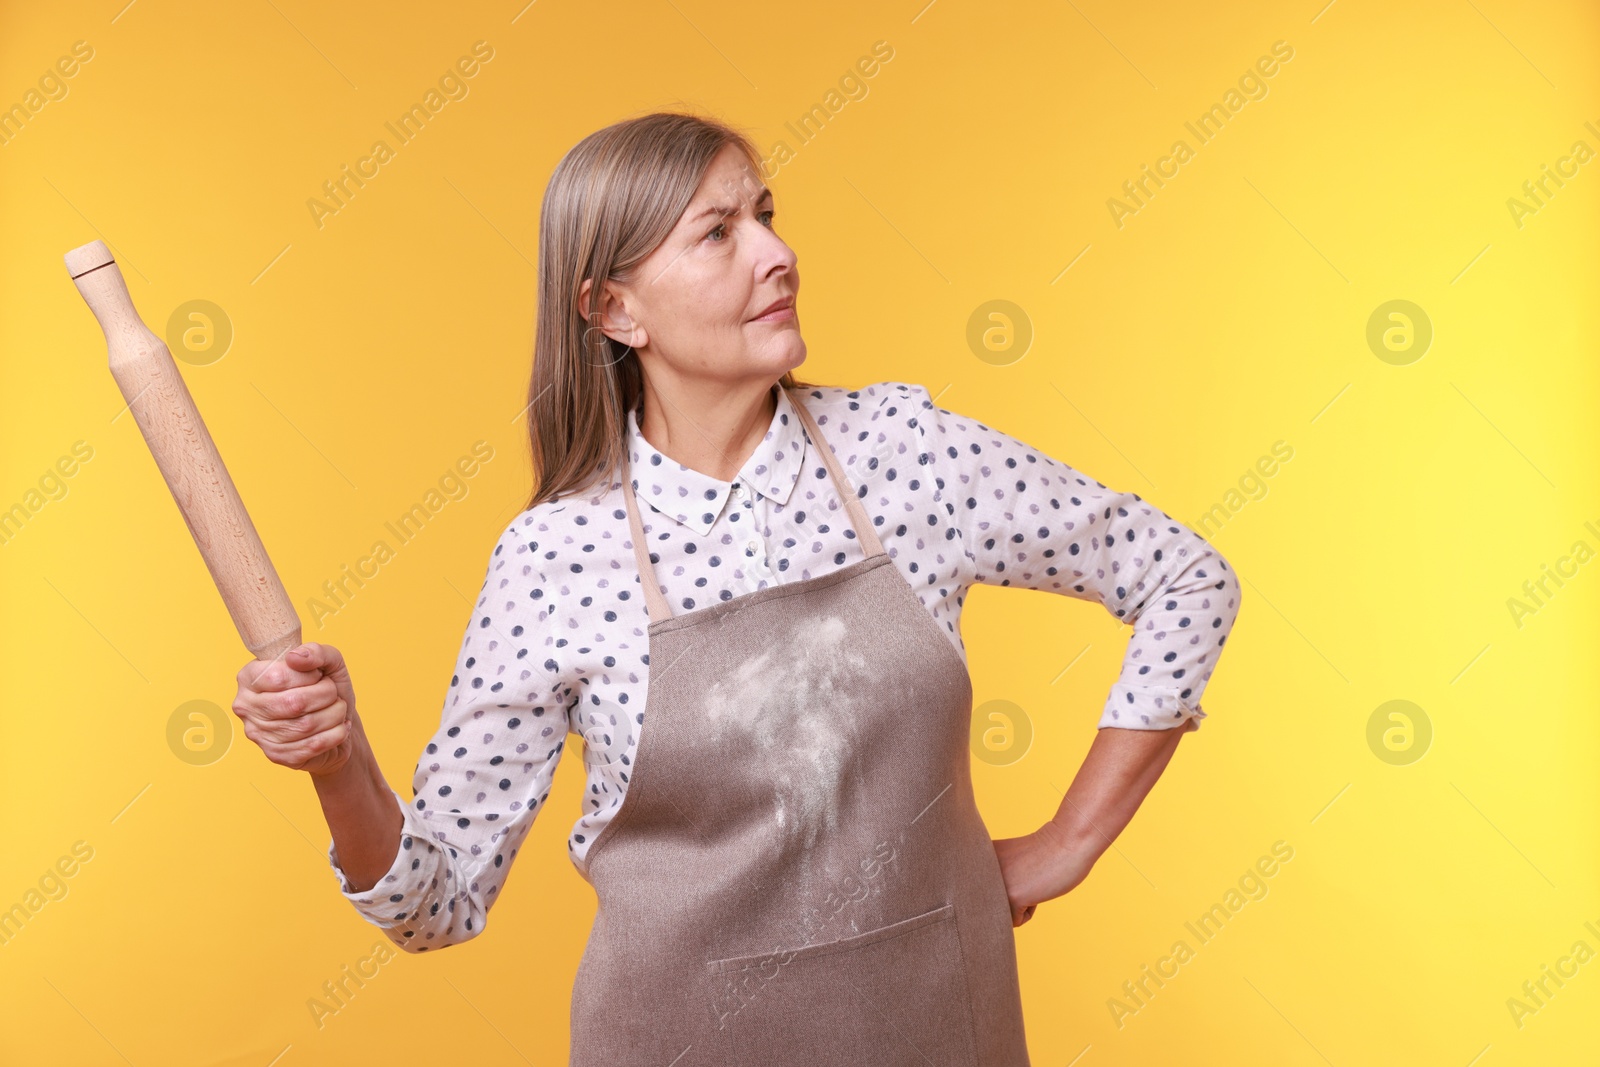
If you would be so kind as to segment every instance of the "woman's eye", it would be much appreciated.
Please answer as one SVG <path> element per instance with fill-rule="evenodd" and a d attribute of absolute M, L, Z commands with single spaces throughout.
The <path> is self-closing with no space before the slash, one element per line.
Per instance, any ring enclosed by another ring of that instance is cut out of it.
<path fill-rule="evenodd" d="M 709 239 L 714 237 L 725 236 L 726 222 L 718 224 L 719 225 L 707 233 L 706 237 Z M 771 226 L 771 221 L 775 215 L 775 210 L 771 209 L 757 213 L 758 217 L 763 216 L 767 217 L 767 225 Z M 712 243 L 722 243 L 719 239 Z"/>

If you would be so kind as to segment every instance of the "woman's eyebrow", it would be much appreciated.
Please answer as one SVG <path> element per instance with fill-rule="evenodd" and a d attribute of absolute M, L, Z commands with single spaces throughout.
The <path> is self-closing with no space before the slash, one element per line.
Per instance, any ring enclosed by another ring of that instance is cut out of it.
<path fill-rule="evenodd" d="M 718 204 L 704 207 L 687 220 L 692 224 L 704 217 L 715 214 L 719 214 L 724 216 L 734 214 L 740 209 L 736 206 L 731 207 L 724 205 Z M 763 186 L 760 194 L 753 202 L 758 205 L 762 203 L 773 199 L 773 195 L 770 189 Z"/>

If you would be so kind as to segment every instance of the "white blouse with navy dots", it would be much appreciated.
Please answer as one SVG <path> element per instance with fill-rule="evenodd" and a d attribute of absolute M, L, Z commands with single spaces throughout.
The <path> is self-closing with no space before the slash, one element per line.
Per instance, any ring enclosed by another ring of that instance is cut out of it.
<path fill-rule="evenodd" d="M 415 766 L 410 801 L 394 793 L 405 817 L 400 849 L 391 868 L 370 891 L 350 892 L 331 840 L 327 856 L 345 897 L 400 948 L 413 953 L 460 943 L 480 933 L 529 828 L 545 801 L 569 731 L 584 738 L 586 781 L 582 810 L 568 838 L 569 856 L 582 873 L 588 846 L 619 807 L 630 776 L 648 682 L 647 616 L 619 479 L 594 496 L 572 495 L 520 512 L 500 535 L 458 656 L 439 727 Z M 1011 436 L 935 405 L 923 386 L 891 381 L 860 388 L 814 387 L 801 394 L 873 521 L 885 550 L 965 661 L 958 621 L 967 589 L 974 583 L 1030 588 L 1099 603 L 1134 629 L 1099 720 L 1099 728 L 1172 729 L 1205 717 L 1199 701 L 1238 612 L 1240 586 L 1227 561 L 1198 534 L 1134 494 L 1115 491 Z M 627 417 L 631 468 L 657 580 L 676 616 L 766 587 L 814 578 L 865 558 L 847 515 L 787 393 L 779 388 L 775 414 L 764 439 L 729 484 L 667 459 L 639 433 L 636 411 Z"/>

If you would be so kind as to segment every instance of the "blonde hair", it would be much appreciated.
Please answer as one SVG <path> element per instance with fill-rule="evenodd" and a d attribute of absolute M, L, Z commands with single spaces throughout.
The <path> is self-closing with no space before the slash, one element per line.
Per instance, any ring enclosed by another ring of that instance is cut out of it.
<path fill-rule="evenodd" d="M 618 122 L 586 136 L 566 153 L 554 169 L 544 192 L 539 233 L 537 321 L 527 412 L 534 487 L 526 508 L 583 488 L 621 466 L 627 413 L 637 405 L 642 391 L 642 370 L 632 348 L 604 336 L 597 307 L 603 278 L 629 284 L 636 269 L 677 225 L 715 156 L 727 145 L 736 145 L 760 174 L 760 157 L 744 133 L 717 120 L 686 113 L 656 112 Z M 595 279 L 580 319 L 577 297 L 584 279 Z M 778 382 L 784 388 L 812 386 L 786 372 Z"/>

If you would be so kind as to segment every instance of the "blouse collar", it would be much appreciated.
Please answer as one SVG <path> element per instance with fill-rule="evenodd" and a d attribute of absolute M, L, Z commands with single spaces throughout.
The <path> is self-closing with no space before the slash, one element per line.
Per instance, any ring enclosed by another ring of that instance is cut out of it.
<path fill-rule="evenodd" d="M 683 465 L 659 452 L 639 431 L 637 407 L 629 412 L 627 433 L 632 479 L 637 498 L 703 537 L 709 535 L 711 527 L 727 502 L 733 483 L 725 482 Z M 802 424 L 787 390 L 776 384 L 777 404 L 768 430 L 737 474 L 737 480 L 778 504 L 786 504 L 804 466 L 807 443 Z"/>

